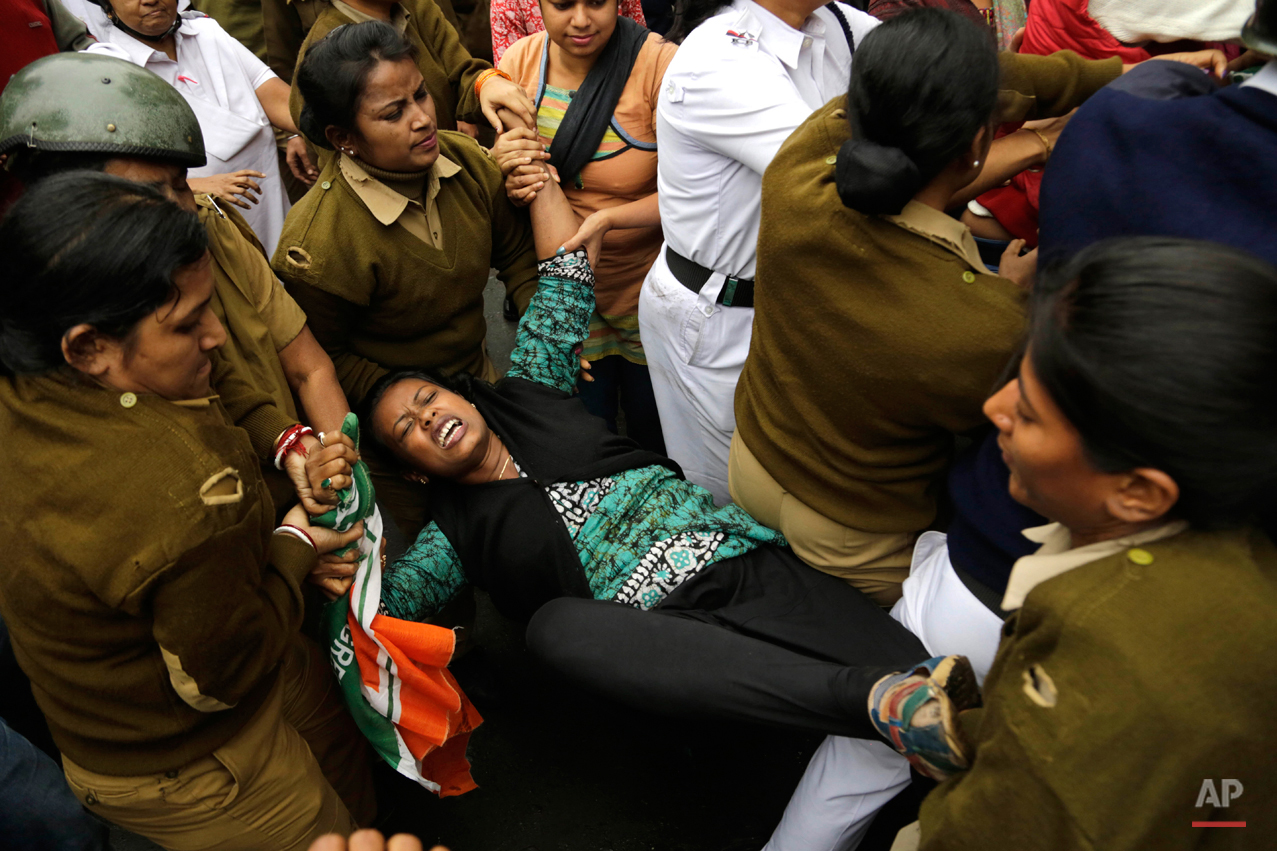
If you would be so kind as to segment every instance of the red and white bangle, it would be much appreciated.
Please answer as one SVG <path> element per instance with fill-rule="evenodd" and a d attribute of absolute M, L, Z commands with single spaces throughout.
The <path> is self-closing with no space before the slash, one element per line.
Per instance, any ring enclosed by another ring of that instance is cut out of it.
<path fill-rule="evenodd" d="M 307 532 L 299 527 L 288 524 L 276 527 L 275 534 L 287 534 L 298 538 L 306 542 L 317 552 L 317 548 L 313 539 Z"/>
<path fill-rule="evenodd" d="M 301 424 L 297 424 L 285 430 L 277 440 L 275 449 L 274 464 L 276 468 L 282 470 L 282 463 L 285 456 L 291 451 L 299 451 L 304 459 L 308 455 L 304 446 L 300 441 L 301 437 L 313 433 L 312 429 Z"/>

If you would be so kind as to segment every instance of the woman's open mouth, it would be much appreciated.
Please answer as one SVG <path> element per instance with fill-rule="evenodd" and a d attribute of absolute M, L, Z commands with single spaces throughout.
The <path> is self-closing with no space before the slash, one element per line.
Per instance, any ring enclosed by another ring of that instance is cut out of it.
<path fill-rule="evenodd" d="M 467 428 L 464 422 L 456 417 L 450 417 L 439 423 L 434 429 L 433 437 L 438 446 L 446 450 L 457 443 L 465 433 Z"/>

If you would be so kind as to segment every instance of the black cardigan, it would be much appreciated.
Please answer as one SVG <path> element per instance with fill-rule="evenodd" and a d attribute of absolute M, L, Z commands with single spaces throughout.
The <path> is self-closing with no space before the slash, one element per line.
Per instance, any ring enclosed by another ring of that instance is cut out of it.
<path fill-rule="evenodd" d="M 488 591 L 499 612 L 508 617 L 525 620 L 549 599 L 565 596 L 592 597 L 574 540 L 543 488 L 552 483 L 586 481 L 650 465 L 662 465 L 682 476 L 680 468 L 669 458 L 639 448 L 632 440 L 609 433 L 603 420 L 590 414 L 578 397 L 523 378 L 504 378 L 495 385 L 474 381 L 471 401 L 523 471 L 524 477 L 468 486 L 441 479 L 430 484 L 432 518 L 454 548 L 471 584 Z"/>

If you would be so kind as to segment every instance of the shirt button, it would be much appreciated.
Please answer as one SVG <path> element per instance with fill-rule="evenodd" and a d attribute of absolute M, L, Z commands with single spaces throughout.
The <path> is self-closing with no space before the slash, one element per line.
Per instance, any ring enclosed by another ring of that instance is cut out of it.
<path fill-rule="evenodd" d="M 825 158 L 825 163 L 831 165 L 836 164 L 837 160 L 837 155 L 831 155 Z"/>
<path fill-rule="evenodd" d="M 1154 563 L 1154 556 L 1146 550 L 1139 548 L 1133 548 L 1128 551 L 1127 556 L 1128 560 L 1137 565 L 1146 566 Z"/>
<path fill-rule="evenodd" d="M 87 795 L 86 794 L 85 803 L 88 806 L 92 806 L 97 804 L 98 802 L 95 796 L 91 793 Z"/>
<path fill-rule="evenodd" d="M 809 36 L 803 39 L 803 45 L 803 49 L 810 48 L 812 44 L 812 40 Z"/>
<path fill-rule="evenodd" d="M 711 316 L 714 312 L 711 306 L 706 305 L 701 308 L 702 313 L 707 317 Z"/>
<path fill-rule="evenodd" d="M 137 404 L 138 398 L 133 392 L 126 392 L 119 397 L 119 402 L 123 408 L 129 409 L 133 407 Z"/>
<path fill-rule="evenodd" d="M 167 778 L 172 779 L 179 777 L 179 769 L 173 769 L 168 771 L 163 775 Z"/>
<path fill-rule="evenodd" d="M 975 283 L 976 277 L 974 273 L 970 271 L 965 271 L 962 276 L 963 280 L 967 283 Z"/>
<path fill-rule="evenodd" d="M 326 190 L 330 189 L 331 185 L 330 181 L 324 181 L 321 185 L 322 189 Z"/>

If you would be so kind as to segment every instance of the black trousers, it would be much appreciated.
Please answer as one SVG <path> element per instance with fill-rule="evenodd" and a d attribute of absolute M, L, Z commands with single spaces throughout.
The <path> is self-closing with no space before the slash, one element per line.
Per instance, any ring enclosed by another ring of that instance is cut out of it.
<path fill-rule="evenodd" d="M 879 739 L 867 716 L 867 698 L 874 682 L 929 658 L 920 641 L 867 597 L 840 580 L 807 566 L 788 550 L 769 546 L 709 566 L 680 586 L 650 613 L 609 601 L 563 598 L 549 601 L 531 618 L 527 633 L 528 646 L 542 662 L 579 685 L 626 704 L 666 714 L 751 721 L 859 738 Z"/>

